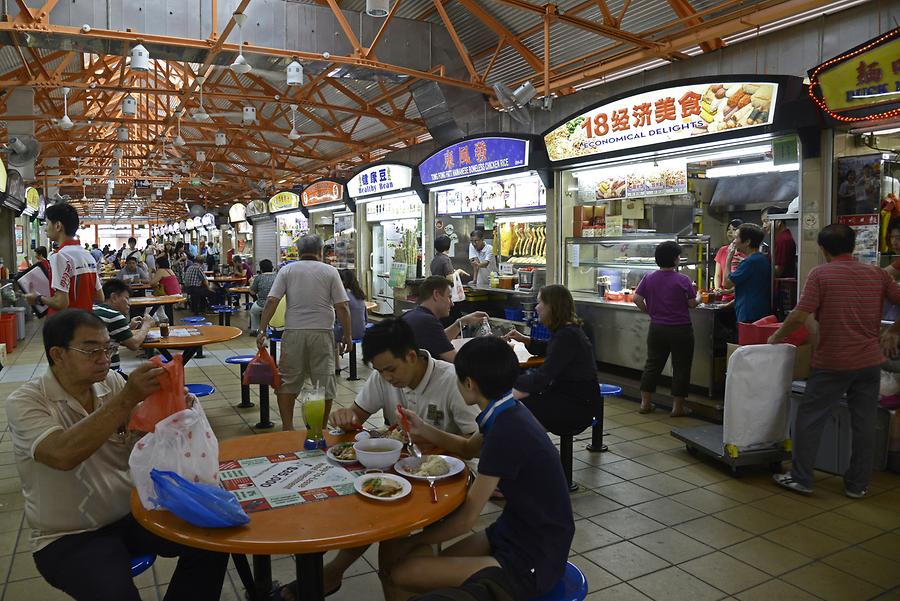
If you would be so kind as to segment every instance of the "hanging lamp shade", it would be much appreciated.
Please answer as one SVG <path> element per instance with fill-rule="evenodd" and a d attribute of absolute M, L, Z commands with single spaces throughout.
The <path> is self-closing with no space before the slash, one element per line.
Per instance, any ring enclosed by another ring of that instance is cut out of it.
<path fill-rule="evenodd" d="M 123 125 L 116 128 L 117 141 L 128 141 L 129 137 L 129 131 L 127 127 Z"/>
<path fill-rule="evenodd" d="M 290 86 L 299 86 L 303 85 L 303 67 L 298 61 L 294 60 L 288 66 L 286 70 L 286 83 Z"/>
<path fill-rule="evenodd" d="M 141 44 L 137 44 L 130 52 L 131 60 L 130 68 L 136 71 L 145 72 L 149 70 L 150 66 L 150 58 L 149 53 L 145 47 Z"/>
<path fill-rule="evenodd" d="M 135 116 L 137 109 L 137 103 L 135 98 L 131 94 L 127 94 L 123 99 L 122 104 L 122 111 L 124 115 L 131 116 Z"/>
<path fill-rule="evenodd" d="M 206 156 L 204 151 L 200 150 L 199 149 L 196 153 L 196 160 L 199 162 L 203 162 L 206 160 Z"/>
<path fill-rule="evenodd" d="M 366 0 L 366 14 L 372 17 L 381 18 L 386 17 L 390 8 L 390 4 L 389 0 Z"/>
<path fill-rule="evenodd" d="M 215 135 L 215 146 L 225 146 L 227 143 L 227 138 L 225 132 L 221 131 L 217 131 Z"/>

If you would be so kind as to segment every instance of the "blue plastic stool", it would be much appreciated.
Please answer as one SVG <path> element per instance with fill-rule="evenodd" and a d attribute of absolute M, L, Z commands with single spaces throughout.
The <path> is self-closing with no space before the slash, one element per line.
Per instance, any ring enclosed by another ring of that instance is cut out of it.
<path fill-rule="evenodd" d="M 143 555 L 131 558 L 130 567 L 131 578 L 136 577 L 151 567 L 155 561 L 157 555 L 150 554 L 146 555 Z"/>
<path fill-rule="evenodd" d="M 231 326 L 231 314 L 239 311 L 239 309 L 225 305 L 215 305 L 211 307 L 219 316 L 219 326 Z"/>
<path fill-rule="evenodd" d="M 211 395 L 211 394 L 215 393 L 216 390 L 214 386 L 206 384 L 186 384 L 185 388 L 186 387 L 189 393 L 199 398 Z"/>
<path fill-rule="evenodd" d="M 356 346 L 362 342 L 362 338 L 358 339 L 353 339 L 351 345 L 349 356 L 349 374 L 348 381 L 357 381 L 360 379 L 357 374 L 356 350 Z"/>
<path fill-rule="evenodd" d="M 567 561 L 563 577 L 548 593 L 532 599 L 529 601 L 582 601 L 586 598 L 588 591 L 588 583 L 586 578 L 577 566 Z"/>
<path fill-rule="evenodd" d="M 249 386 L 243 385 L 243 377 L 246 370 L 246 366 L 254 357 L 254 355 L 236 355 L 229 357 L 224 361 L 228 364 L 236 364 L 240 366 L 241 398 L 241 403 L 237 406 L 240 408 L 251 408 L 255 406 L 250 400 Z"/>
<path fill-rule="evenodd" d="M 205 325 L 206 317 L 202 316 L 189 316 L 191 317 L 186 317 L 181 320 L 184 324 L 185 323 L 200 325 Z"/>
<path fill-rule="evenodd" d="M 595 408 L 592 426 L 591 442 L 585 448 L 590 452 L 604 452 L 608 450 L 608 446 L 603 443 L 603 429 L 605 398 L 607 396 L 619 396 L 622 392 L 622 388 L 619 386 L 601 383 L 599 387 L 600 389 L 600 398 L 598 404 Z"/>

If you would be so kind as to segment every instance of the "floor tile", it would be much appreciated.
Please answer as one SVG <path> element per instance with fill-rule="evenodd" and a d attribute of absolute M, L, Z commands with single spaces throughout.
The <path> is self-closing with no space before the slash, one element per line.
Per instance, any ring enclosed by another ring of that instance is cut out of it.
<path fill-rule="evenodd" d="M 695 486 L 682 480 L 660 473 L 647 476 L 636 478 L 633 482 L 643 487 L 665 496 L 672 495 L 694 489 Z"/>
<path fill-rule="evenodd" d="M 896 557 L 888 559 L 860 548 L 850 548 L 838 552 L 821 560 L 824 563 L 852 574 L 857 577 L 886 589 L 900 586 L 900 566 Z"/>
<path fill-rule="evenodd" d="M 611 499 L 623 505 L 627 506 L 634 505 L 659 498 L 660 495 L 630 482 L 621 482 L 621 483 L 600 487 L 598 492 Z"/>
<path fill-rule="evenodd" d="M 715 514 L 715 517 L 732 525 L 755 534 L 761 534 L 784 526 L 791 522 L 790 521 L 747 505 L 745 505 L 723 511 Z"/>
<path fill-rule="evenodd" d="M 676 567 L 672 567 L 632 580 L 630 584 L 645 594 L 654 599 L 670 601 L 715 601 L 720 599 L 724 596 L 722 592 L 690 574 Z"/>
<path fill-rule="evenodd" d="M 712 516 L 706 516 L 695 520 L 690 521 L 675 526 L 676 530 L 710 546 L 719 549 L 730 546 L 753 537 L 751 533 L 731 525 Z"/>
<path fill-rule="evenodd" d="M 587 596 L 585 601 L 654 601 L 636 589 L 625 583 L 623 583 L 604 589 L 602 591 L 592 593 Z"/>
<path fill-rule="evenodd" d="M 684 480 L 697 486 L 705 486 L 731 478 L 727 473 L 717 467 L 713 467 L 703 464 L 694 464 L 684 467 L 669 471 L 668 475 Z"/>
<path fill-rule="evenodd" d="M 665 525 L 647 517 L 631 509 L 626 508 L 592 517 L 591 520 L 607 529 L 624 538 L 630 538 L 642 535 L 660 529 L 665 528 Z"/>
<path fill-rule="evenodd" d="M 799 523 L 834 537 L 852 544 L 857 544 L 879 535 L 881 531 L 877 528 L 833 512 L 828 512 L 806 519 Z"/>
<path fill-rule="evenodd" d="M 701 517 L 704 513 L 673 500 L 667 497 L 632 506 L 634 510 L 648 517 L 670 526 L 692 520 Z"/>
<path fill-rule="evenodd" d="M 774 579 L 735 595 L 741 601 L 817 601 L 819 598 L 809 593 L 781 580 Z"/>
<path fill-rule="evenodd" d="M 848 543 L 798 523 L 795 523 L 764 534 L 765 538 L 777 544 L 813 558 L 819 558 L 823 557 L 847 547 Z"/>
<path fill-rule="evenodd" d="M 892 558 L 896 561 L 896 558 L 900 557 L 900 535 L 892 533 L 886 533 L 862 543 L 860 546 L 871 552 L 875 553 L 883 557 Z"/>
<path fill-rule="evenodd" d="M 900 512 L 896 508 L 892 509 L 886 508 L 864 500 L 861 502 L 858 501 L 838 508 L 834 510 L 838 514 L 846 516 L 877 528 L 893 529 L 900 527 Z"/>
<path fill-rule="evenodd" d="M 632 460 L 623 460 L 603 467 L 604 471 L 611 473 L 625 480 L 631 480 L 652 475 L 657 473 L 657 471 Z"/>
<path fill-rule="evenodd" d="M 656 452 L 655 450 L 633 442 L 624 442 L 610 445 L 610 450 L 619 455 L 631 459 Z"/>
<path fill-rule="evenodd" d="M 823 512 L 821 508 L 813 506 L 803 501 L 799 495 L 790 493 L 788 494 L 778 494 L 760 499 L 749 504 L 751 506 L 781 517 L 791 521 L 798 521 Z"/>
<path fill-rule="evenodd" d="M 59 590 L 52 587 L 42 578 L 31 578 L 33 579 L 23 580 L 8 583 L 5 590 L 4 599 L 14 600 L 16 601 L 29 599 L 35 601 L 71 601 L 71 597 Z"/>
<path fill-rule="evenodd" d="M 734 594 L 760 584 L 770 579 L 769 575 L 723 553 L 712 553 L 678 565 L 681 569 L 699 578 L 705 582 L 729 594 Z"/>
<path fill-rule="evenodd" d="M 757 537 L 723 549 L 724 552 L 741 561 L 775 576 L 783 574 L 810 562 L 810 558 L 785 548 L 765 539 Z"/>
<path fill-rule="evenodd" d="M 586 491 L 571 497 L 572 509 L 578 515 L 584 517 L 592 517 L 604 513 L 623 508 L 620 504 L 597 493 L 592 491 Z"/>
<path fill-rule="evenodd" d="M 660 471 L 666 471 L 688 466 L 693 464 L 688 455 L 684 458 L 665 453 L 654 453 L 656 454 L 642 456 L 635 458 L 634 461 Z"/>
<path fill-rule="evenodd" d="M 584 554 L 587 558 L 622 580 L 627 580 L 660 570 L 668 565 L 664 560 L 629 542 L 623 542 L 601 548 Z"/>
<path fill-rule="evenodd" d="M 820 563 L 815 563 L 803 567 L 783 576 L 783 580 L 828 601 L 853 601 L 869 599 L 882 592 L 880 588 L 856 577 L 827 565 Z"/>
<path fill-rule="evenodd" d="M 636 538 L 630 539 L 633 543 L 673 564 L 678 564 L 701 556 L 714 551 L 714 549 L 687 536 L 671 528 L 666 528 Z"/>
<path fill-rule="evenodd" d="M 575 482 L 592 489 L 598 489 L 601 487 L 612 485 L 624 482 L 621 478 L 603 470 L 593 467 L 587 467 L 589 468 L 573 471 L 573 478 Z"/>
<path fill-rule="evenodd" d="M 616 577 L 593 562 L 583 556 L 577 556 L 570 559 L 570 562 L 577 566 L 586 577 L 590 592 L 597 591 L 617 584 L 621 581 Z"/>
<path fill-rule="evenodd" d="M 703 488 L 696 489 L 673 495 L 672 499 L 687 506 L 708 514 L 725 510 L 740 504 L 738 501 Z"/>
<path fill-rule="evenodd" d="M 615 543 L 620 542 L 622 538 L 606 529 L 588 520 L 579 520 L 575 522 L 575 533 L 571 546 L 571 550 L 576 553 L 581 554 L 594 549 Z"/>

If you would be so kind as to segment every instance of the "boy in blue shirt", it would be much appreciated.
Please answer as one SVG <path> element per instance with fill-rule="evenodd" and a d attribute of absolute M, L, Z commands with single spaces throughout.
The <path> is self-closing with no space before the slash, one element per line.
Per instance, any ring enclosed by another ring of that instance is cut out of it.
<path fill-rule="evenodd" d="M 727 289 L 735 288 L 735 311 L 738 322 L 752 323 L 771 314 L 771 271 L 769 259 L 759 251 L 764 235 L 763 228 L 754 224 L 742 224 L 739 229 L 734 240 L 729 249 L 725 265 L 730 265 L 735 252 L 743 253 L 746 257 L 732 273 L 725 275 L 723 285 Z"/>
<path fill-rule="evenodd" d="M 464 585 L 467 581 L 489 579 L 514 599 L 524 601 L 548 592 L 563 575 L 574 531 L 573 515 L 566 482 L 557 451 L 543 428 L 527 408 L 512 397 L 511 390 L 519 374 L 518 359 L 508 343 L 494 337 L 473 339 L 459 350 L 455 362 L 459 389 L 466 403 L 479 406 L 482 410 L 477 419 L 480 431 L 467 438 L 441 431 L 425 423 L 414 413 L 405 410 L 413 436 L 425 439 L 452 454 L 471 457 L 480 452 L 479 473 L 462 506 L 448 518 L 411 537 L 382 543 L 379 549 L 386 600 L 406 599 L 413 593 Z M 470 535 L 433 557 L 430 545 L 448 541 L 470 532 L 493 491 L 499 488 L 506 500 L 502 514 L 487 530 Z"/>

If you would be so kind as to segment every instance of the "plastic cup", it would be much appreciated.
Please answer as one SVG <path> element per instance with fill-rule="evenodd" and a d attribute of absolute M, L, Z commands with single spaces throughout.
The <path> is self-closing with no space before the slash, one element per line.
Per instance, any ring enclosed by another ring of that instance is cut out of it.
<path fill-rule="evenodd" d="M 316 441 L 323 440 L 323 434 L 324 417 L 325 409 L 325 399 L 317 398 L 319 399 L 308 399 L 304 401 L 302 409 L 303 415 L 307 428 L 307 438 Z"/>

